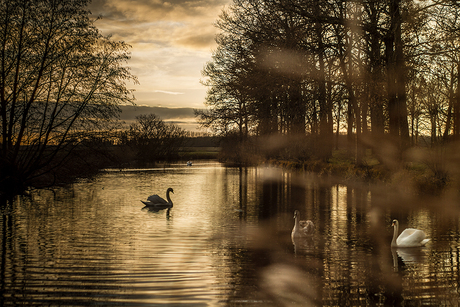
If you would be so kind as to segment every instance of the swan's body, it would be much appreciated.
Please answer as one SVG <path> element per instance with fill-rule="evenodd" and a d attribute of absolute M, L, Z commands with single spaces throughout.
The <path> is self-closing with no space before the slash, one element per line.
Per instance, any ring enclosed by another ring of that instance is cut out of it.
<path fill-rule="evenodd" d="M 297 210 L 295 210 L 294 215 L 295 223 L 291 233 L 291 237 L 293 241 L 295 239 L 293 238 L 306 237 L 311 236 L 314 232 L 315 231 L 315 227 L 312 221 L 309 220 L 305 221 L 300 221 L 300 212 Z"/>
<path fill-rule="evenodd" d="M 394 227 L 394 231 L 393 238 L 391 244 L 392 247 L 418 247 L 423 246 L 431 239 L 426 239 L 426 235 L 424 231 L 416 229 L 410 228 L 405 229 L 398 237 L 399 229 L 399 223 L 397 220 L 393 220 L 392 226 Z"/>
<path fill-rule="evenodd" d="M 140 201 L 143 203 L 147 206 L 150 207 L 161 209 L 171 208 L 173 207 L 173 203 L 170 198 L 170 192 L 174 193 L 172 188 L 168 188 L 166 192 L 166 196 L 167 200 L 164 199 L 157 195 L 152 195 L 147 198 L 147 201 Z"/>

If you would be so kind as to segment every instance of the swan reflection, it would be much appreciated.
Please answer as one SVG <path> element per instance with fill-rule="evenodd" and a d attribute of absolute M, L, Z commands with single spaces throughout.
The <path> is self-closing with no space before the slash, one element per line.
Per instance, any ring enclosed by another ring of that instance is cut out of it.
<path fill-rule="evenodd" d="M 292 238 L 292 242 L 294 246 L 294 253 L 297 254 L 306 254 L 311 253 L 314 251 L 315 247 L 315 241 L 313 236 L 308 236 L 310 237 L 294 237 Z"/>
<path fill-rule="evenodd" d="M 395 271 L 399 271 L 399 263 L 398 258 L 402 260 L 403 265 L 408 265 L 418 263 L 420 263 L 424 261 L 425 254 L 423 249 L 419 248 L 406 248 L 400 247 L 398 248 L 393 248 L 391 249 L 393 258 L 393 263 Z"/>
<path fill-rule="evenodd" d="M 149 206 L 146 206 L 141 209 L 143 211 L 148 211 L 150 213 L 156 214 L 165 209 L 166 209 L 166 218 L 169 219 L 170 215 L 171 208 L 161 208 Z"/>

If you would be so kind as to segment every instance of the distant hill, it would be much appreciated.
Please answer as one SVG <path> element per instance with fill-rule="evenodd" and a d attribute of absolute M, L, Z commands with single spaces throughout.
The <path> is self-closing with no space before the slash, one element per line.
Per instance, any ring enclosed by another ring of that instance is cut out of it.
<path fill-rule="evenodd" d="M 162 107 L 140 106 L 121 106 L 122 113 L 121 114 L 120 119 L 128 122 L 134 120 L 136 116 L 143 114 L 148 114 L 153 113 L 160 117 L 162 120 L 183 119 L 187 119 L 194 118 L 194 113 L 193 108 L 172 108 Z"/>

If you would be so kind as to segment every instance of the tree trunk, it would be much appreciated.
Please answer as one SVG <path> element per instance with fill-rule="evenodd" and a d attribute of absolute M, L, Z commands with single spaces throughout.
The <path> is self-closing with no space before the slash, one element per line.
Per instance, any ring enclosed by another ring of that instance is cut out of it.
<path fill-rule="evenodd" d="M 409 134 L 407 114 L 405 67 L 405 63 L 403 51 L 403 44 L 401 36 L 401 29 L 402 17 L 400 11 L 400 0 L 391 0 L 390 5 L 390 11 L 391 23 L 386 42 L 386 51 L 388 70 L 388 91 L 389 99 L 388 104 L 390 133 L 398 142 L 401 149 L 406 148 L 409 144 Z"/>
<path fill-rule="evenodd" d="M 322 24 L 318 21 L 315 25 L 317 45 L 317 50 L 319 70 L 317 72 L 318 94 L 318 101 L 320 109 L 319 111 L 320 129 L 320 135 L 319 150 L 321 158 L 326 160 L 332 156 L 332 150 L 331 146 L 332 142 L 328 121 L 330 109 L 327 102 L 326 80 L 324 52 L 325 50 L 323 42 L 323 31 Z M 320 16 L 318 11 L 319 6 L 317 4 L 317 15 Z"/>
<path fill-rule="evenodd" d="M 457 64 L 457 81 L 456 96 L 454 101 L 453 112 L 453 136 L 454 140 L 458 140 L 460 133 L 460 60 Z"/>
<path fill-rule="evenodd" d="M 371 131 L 373 138 L 377 139 L 384 135 L 384 125 L 385 121 L 383 103 L 384 105 L 383 88 L 381 84 L 383 76 L 382 72 L 380 39 L 378 27 L 379 18 L 378 13 L 379 12 L 374 1 L 369 1 L 365 3 L 368 7 L 370 22 L 369 20 L 370 27 L 369 44 L 370 48 L 368 56 L 369 58 L 369 76 L 367 86 L 369 90 L 368 100 L 369 102 L 371 125 Z"/>

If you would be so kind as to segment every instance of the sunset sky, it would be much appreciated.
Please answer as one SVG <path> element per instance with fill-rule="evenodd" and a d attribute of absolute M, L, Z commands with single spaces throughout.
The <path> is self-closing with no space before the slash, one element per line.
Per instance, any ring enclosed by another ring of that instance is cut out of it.
<path fill-rule="evenodd" d="M 128 85 L 135 90 L 136 104 L 140 106 L 160 107 L 155 110 L 165 110 L 169 108 L 177 108 L 176 112 L 166 112 L 158 115 L 166 121 L 172 121 L 187 129 L 193 129 L 190 116 L 193 108 L 203 108 L 206 91 L 205 87 L 200 84 L 201 72 L 206 62 L 210 60 L 212 51 L 216 46 L 214 39 L 218 30 L 213 25 L 224 7 L 232 0 L 174 0 L 170 1 L 150 0 L 94 0 L 89 7 L 93 15 L 103 17 L 95 23 L 99 30 L 105 35 L 112 35 L 113 40 L 125 42 L 132 46 L 131 53 L 131 59 L 128 64 L 132 72 L 139 79 L 140 85 Z"/>

